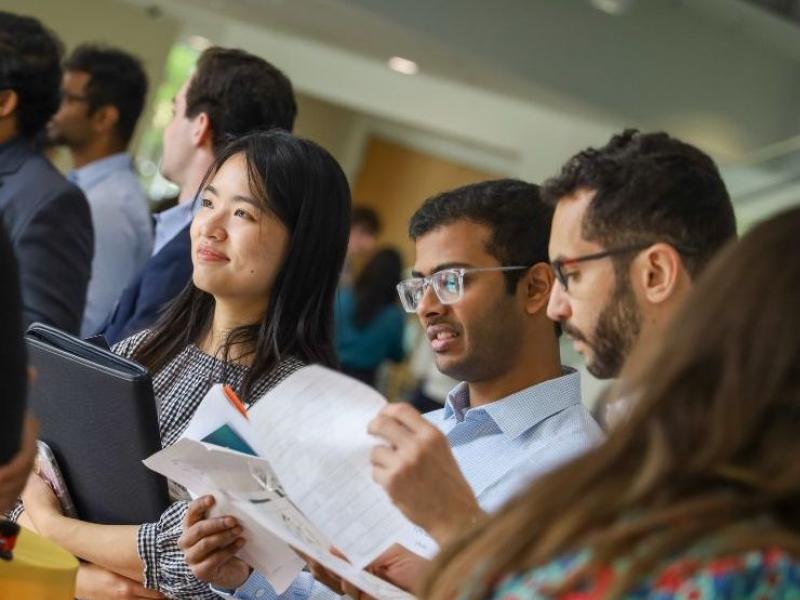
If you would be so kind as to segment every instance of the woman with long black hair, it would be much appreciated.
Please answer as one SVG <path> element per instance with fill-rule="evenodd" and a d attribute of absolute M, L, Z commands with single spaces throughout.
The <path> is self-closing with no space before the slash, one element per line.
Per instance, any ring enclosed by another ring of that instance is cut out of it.
<path fill-rule="evenodd" d="M 318 145 L 281 131 L 246 135 L 227 146 L 216 159 L 199 193 L 200 208 L 191 226 L 193 279 L 153 328 L 135 335 L 118 344 L 114 350 L 147 366 L 152 371 L 155 394 L 159 403 L 162 446 L 170 445 L 180 437 L 208 389 L 217 382 L 232 385 L 248 407 L 292 372 L 308 363 L 336 366 L 333 344 L 333 300 L 347 245 L 350 193 L 346 178 L 336 161 Z M 23 497 L 26 512 L 38 530 L 90 564 L 176 598 L 215 598 L 207 586 L 193 577 L 176 542 L 181 532 L 186 503 L 180 500 L 171 505 L 156 523 L 115 526 L 88 523 L 61 516 L 54 497 L 39 479 L 33 477 Z M 91 587 L 90 578 L 78 578 L 78 595 L 83 598 L 81 584 Z M 161 596 L 140 586 L 137 593 L 145 597 Z"/>

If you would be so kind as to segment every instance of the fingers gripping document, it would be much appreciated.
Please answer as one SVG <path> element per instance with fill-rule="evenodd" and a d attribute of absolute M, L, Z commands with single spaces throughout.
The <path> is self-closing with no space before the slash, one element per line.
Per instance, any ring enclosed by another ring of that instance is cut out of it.
<path fill-rule="evenodd" d="M 382 488 L 372 481 L 369 453 L 379 441 L 367 433 L 367 425 L 386 402 L 371 388 L 340 374 L 318 366 L 309 366 L 296 372 L 256 402 L 247 415 L 235 409 L 220 386 L 215 386 L 203 401 L 182 440 L 147 459 L 144 463 L 197 494 L 213 493 L 218 500 L 213 513 L 237 516 L 248 540 L 239 556 L 265 575 L 280 594 L 302 568 L 302 562 L 287 546 L 292 546 L 376 598 L 408 598 L 408 594 L 362 569 L 395 542 L 414 548 L 417 530 L 394 506 Z M 334 544 L 351 562 L 334 557 L 329 550 Z M 427 546 L 427 540 L 420 540 L 420 548 Z"/>

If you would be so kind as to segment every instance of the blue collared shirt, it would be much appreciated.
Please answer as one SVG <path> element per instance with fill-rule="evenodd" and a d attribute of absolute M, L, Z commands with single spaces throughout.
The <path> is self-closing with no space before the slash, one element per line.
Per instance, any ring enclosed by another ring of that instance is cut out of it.
<path fill-rule="evenodd" d="M 535 478 L 588 450 L 603 439 L 602 431 L 589 412 L 581 403 L 580 376 L 574 369 L 564 368 L 561 377 L 540 383 L 480 407 L 470 407 L 468 383 L 461 383 L 450 392 L 444 408 L 425 414 L 425 418 L 446 435 L 456 460 L 483 510 L 494 513 Z M 248 580 L 230 596 L 215 590 L 220 596 L 242 600 L 325 600 L 338 597 L 336 593 L 314 580 L 310 574 L 302 572 L 282 595 L 278 596 L 263 576 L 255 570 Z"/>
<path fill-rule="evenodd" d="M 191 200 L 180 200 L 178 204 L 153 216 L 155 223 L 155 238 L 152 251 L 153 256 L 171 240 L 191 222 L 195 212 L 194 202 Z"/>
<path fill-rule="evenodd" d="M 153 240 L 151 220 L 147 198 L 135 174 L 131 157 L 124 151 L 90 163 L 69 173 L 68 178 L 81 188 L 89 203 L 94 231 L 95 248 L 85 310 L 80 333 L 85 337 L 96 332 L 116 303 L 123 289 L 139 271 L 150 256 Z"/>

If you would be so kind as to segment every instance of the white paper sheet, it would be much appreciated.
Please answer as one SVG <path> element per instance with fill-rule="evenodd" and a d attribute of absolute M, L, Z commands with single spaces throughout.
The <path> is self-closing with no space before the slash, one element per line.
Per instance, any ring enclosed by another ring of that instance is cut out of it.
<path fill-rule="evenodd" d="M 304 561 L 291 550 L 290 545 L 379 600 L 408 600 L 413 597 L 392 585 L 329 553 L 331 543 L 285 496 L 279 485 L 272 487 L 276 480 L 263 459 L 216 447 L 193 440 L 181 439 L 175 444 L 160 451 L 144 461 L 148 467 L 172 479 L 199 494 L 212 493 L 216 500 L 211 516 L 231 515 L 235 517 L 243 528 L 246 543 L 238 556 L 263 574 L 280 595 L 303 568 Z M 271 483 L 266 490 L 262 484 L 265 480 Z"/>
<path fill-rule="evenodd" d="M 262 397 L 248 413 L 260 447 L 292 500 L 357 568 L 362 568 L 395 543 L 403 541 L 405 546 L 415 534 L 414 527 L 391 502 L 384 490 L 372 480 L 372 467 L 369 461 L 370 450 L 381 442 L 367 433 L 367 425 L 386 403 L 385 399 L 371 388 L 353 379 L 314 364 L 299 370 Z"/>
<path fill-rule="evenodd" d="M 185 438 L 147 458 L 143 463 L 149 468 L 184 486 L 196 495 L 213 494 L 217 501 L 211 513 L 212 516 L 231 515 L 239 519 L 244 531 L 245 545 L 238 556 L 263 574 L 279 594 L 286 590 L 305 564 L 282 539 L 258 523 L 264 519 L 280 519 L 280 510 L 288 511 L 287 502 L 273 489 L 264 490 L 263 481 L 274 481 L 268 463 L 261 458 L 253 457 Z M 263 500 L 259 505 L 265 510 L 254 519 L 253 513 L 247 513 L 237 509 L 235 496 Z M 326 544 L 326 540 L 320 537 L 319 542 Z"/>

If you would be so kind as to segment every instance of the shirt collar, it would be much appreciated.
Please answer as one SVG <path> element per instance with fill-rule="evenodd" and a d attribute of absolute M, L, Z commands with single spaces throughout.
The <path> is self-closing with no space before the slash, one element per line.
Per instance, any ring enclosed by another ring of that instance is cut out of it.
<path fill-rule="evenodd" d="M 153 215 L 155 221 L 158 228 L 164 228 L 165 230 L 178 231 L 184 227 L 192 221 L 195 212 L 195 202 L 191 200 L 183 201 L 179 200 L 176 205 Z"/>
<path fill-rule="evenodd" d="M 571 406 L 581 404 L 580 375 L 576 370 L 569 367 L 562 367 L 562 375 L 524 389 L 480 407 L 470 408 L 468 383 L 464 382 L 457 385 L 448 395 L 445 405 L 443 418 L 461 421 L 473 414 L 487 414 L 505 435 L 515 438 L 547 418 Z"/>
<path fill-rule="evenodd" d="M 92 187 L 100 181 L 116 171 L 125 170 L 131 171 L 133 168 L 131 156 L 126 152 L 120 152 L 92 162 L 70 172 L 69 178 L 84 190 Z"/>

